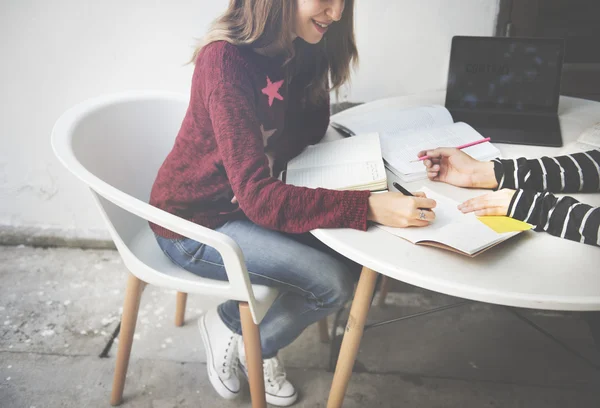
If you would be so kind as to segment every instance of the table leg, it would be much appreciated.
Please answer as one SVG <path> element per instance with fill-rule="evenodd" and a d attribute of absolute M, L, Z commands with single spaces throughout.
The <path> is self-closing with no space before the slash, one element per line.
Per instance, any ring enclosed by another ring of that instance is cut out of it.
<path fill-rule="evenodd" d="M 595 342 L 597 350 L 600 352 L 600 312 L 582 312 L 583 315 L 589 326 L 590 331 Z"/>
<path fill-rule="evenodd" d="M 341 408 L 346 390 L 350 379 L 362 336 L 368 312 L 371 304 L 377 276 L 377 272 L 365 267 L 363 267 L 351 308 L 346 329 L 342 343 L 338 360 L 328 400 L 327 408 Z"/>
<path fill-rule="evenodd" d="M 379 294 L 379 299 L 378 306 L 381 307 L 385 307 L 385 300 L 389 291 L 389 287 L 391 283 L 390 278 L 385 275 L 382 277 Z"/>

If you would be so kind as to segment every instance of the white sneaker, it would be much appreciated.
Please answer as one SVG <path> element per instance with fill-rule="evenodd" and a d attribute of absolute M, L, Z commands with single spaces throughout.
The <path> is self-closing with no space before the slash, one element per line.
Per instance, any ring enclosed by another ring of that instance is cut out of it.
<path fill-rule="evenodd" d="M 275 357 L 263 360 L 263 368 L 265 388 L 266 398 L 267 403 L 277 406 L 282 406 L 284 407 L 292 405 L 297 399 L 298 395 L 294 387 L 286 378 L 286 373 L 283 364 L 276 355 Z M 238 345 L 238 355 L 241 371 L 247 377 L 245 353 L 243 342 L 240 338 Z"/>
<path fill-rule="evenodd" d="M 234 399 L 240 394 L 240 382 L 237 371 L 238 343 L 240 340 L 241 336 L 231 331 L 222 321 L 215 308 L 210 310 L 199 318 L 198 324 L 206 352 L 208 377 L 211 383 L 220 396 L 226 399 Z"/>

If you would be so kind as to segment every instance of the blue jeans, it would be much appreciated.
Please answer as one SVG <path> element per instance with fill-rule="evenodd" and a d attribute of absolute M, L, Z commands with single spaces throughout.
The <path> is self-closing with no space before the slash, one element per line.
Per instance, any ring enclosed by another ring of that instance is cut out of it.
<path fill-rule="evenodd" d="M 275 287 L 281 292 L 259 326 L 263 358 L 273 358 L 280 349 L 286 346 L 299 336 L 305 328 L 343 307 L 353 294 L 354 285 L 360 273 L 360 266 L 329 249 L 310 234 L 287 234 L 262 228 L 248 220 L 234 220 L 214 229 L 229 236 L 238 244 L 244 253 L 247 269 L 252 283 Z M 172 261 L 183 268 L 202 277 L 221 280 L 227 280 L 221 256 L 214 248 L 187 238 L 179 239 L 167 239 L 157 235 L 158 244 Z M 238 302 L 230 300 L 218 306 L 218 312 L 225 325 L 236 333 L 241 334 L 241 326 L 239 314 Z"/>

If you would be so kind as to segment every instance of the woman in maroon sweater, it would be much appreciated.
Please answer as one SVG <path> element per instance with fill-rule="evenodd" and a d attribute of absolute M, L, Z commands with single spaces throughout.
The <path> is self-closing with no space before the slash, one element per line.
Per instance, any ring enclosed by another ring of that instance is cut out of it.
<path fill-rule="evenodd" d="M 371 195 L 369 191 L 338 191 L 297 187 L 284 184 L 275 177 L 288 161 L 308 145 L 316 143 L 324 136 L 329 122 L 329 91 L 336 90 L 349 79 L 351 65 L 358 60 L 353 31 L 353 0 L 231 0 L 228 10 L 214 23 L 194 56 L 195 65 L 189 107 L 172 150 L 159 170 L 151 195 L 151 204 L 177 215 L 230 236 L 242 248 L 252 283 L 278 287 L 280 295 L 260 325 L 267 402 L 286 407 L 297 399 L 296 391 L 287 379 L 277 352 L 295 339 L 306 327 L 342 307 L 352 295 L 354 279 L 347 262 L 306 242 L 306 232 L 318 228 L 350 228 L 366 230 L 368 221 L 399 227 L 427 225 L 434 217 L 434 212 L 421 209 L 435 207 L 435 202 L 422 196 L 409 197 L 393 192 Z M 228 301 L 203 316 L 198 323 L 206 349 L 209 378 L 216 390 L 225 398 L 237 397 L 240 387 L 236 366 L 245 367 L 237 302 Z M 212 248 L 152 224 L 160 246 L 175 263 L 196 274 L 215 279 L 227 280 L 220 254 Z"/>

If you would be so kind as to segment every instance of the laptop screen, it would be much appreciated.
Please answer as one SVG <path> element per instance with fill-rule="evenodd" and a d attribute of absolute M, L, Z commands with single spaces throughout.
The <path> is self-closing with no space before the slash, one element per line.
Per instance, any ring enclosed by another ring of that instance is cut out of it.
<path fill-rule="evenodd" d="M 557 112 L 564 47 L 563 39 L 486 37 L 469 37 L 457 36 L 453 38 L 450 60 L 446 99 L 446 107 L 450 109 L 474 109 L 497 110 L 517 112 Z"/>

